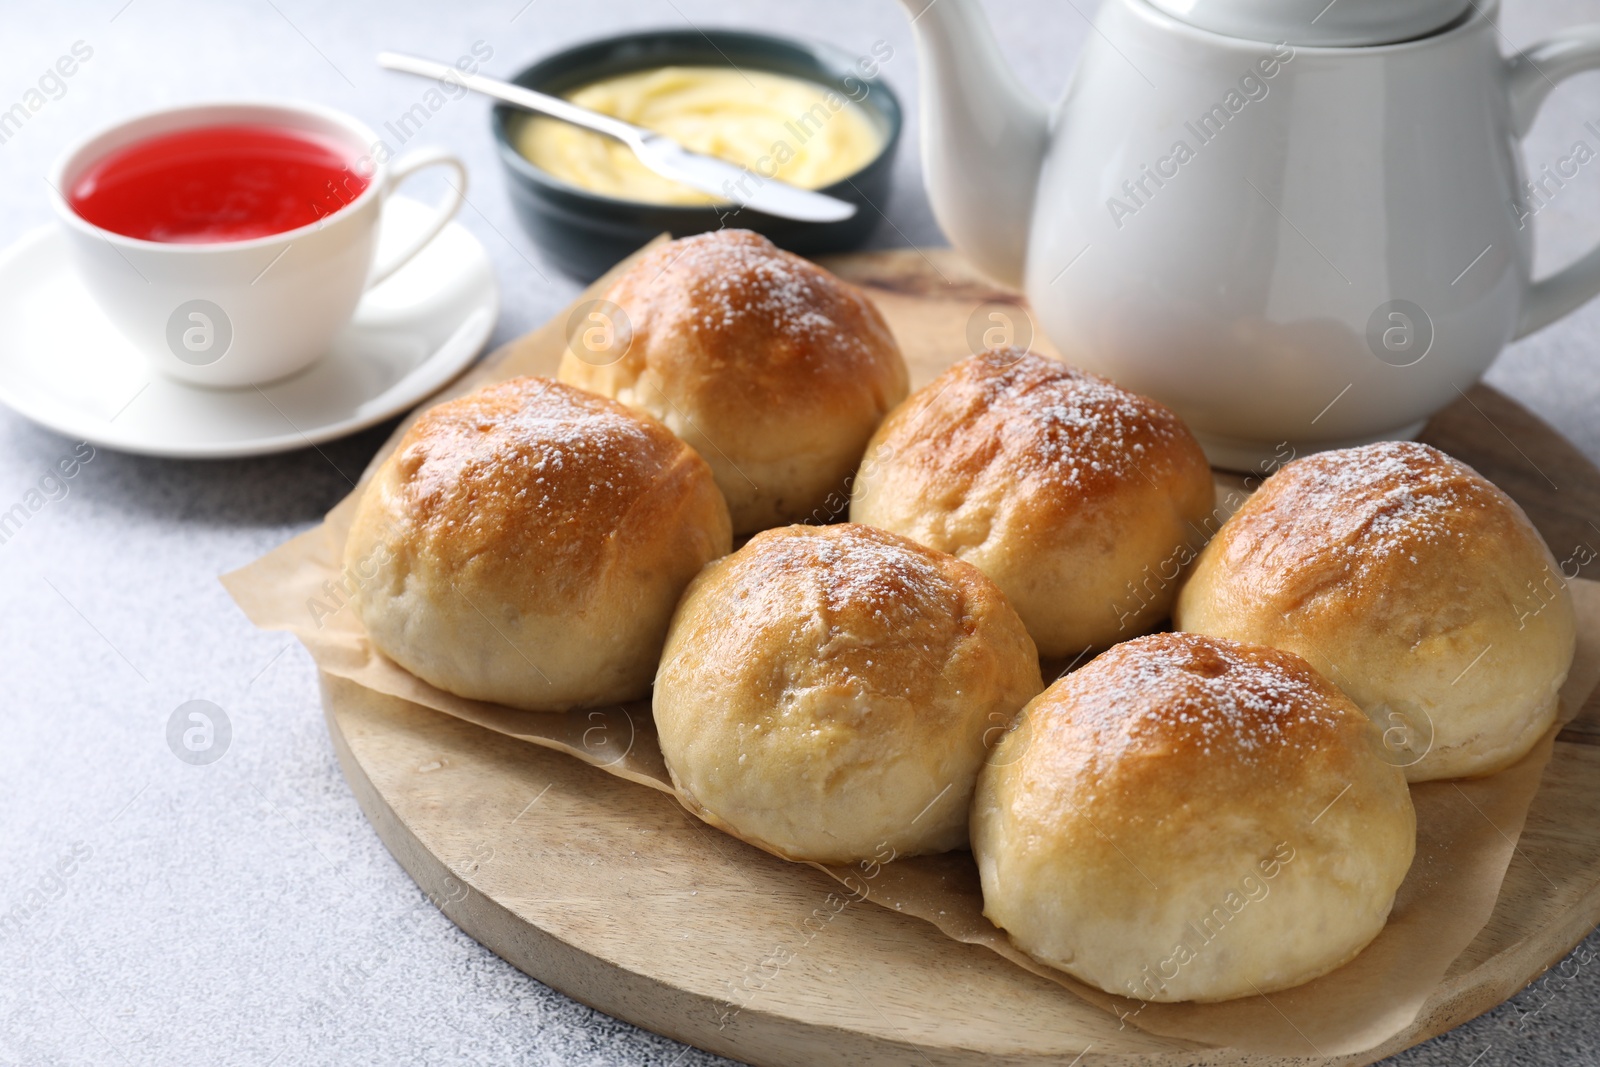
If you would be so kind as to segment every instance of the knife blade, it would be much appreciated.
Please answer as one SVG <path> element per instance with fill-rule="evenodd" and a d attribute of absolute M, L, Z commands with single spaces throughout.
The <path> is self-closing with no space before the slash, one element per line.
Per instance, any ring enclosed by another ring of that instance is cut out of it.
<path fill-rule="evenodd" d="M 480 93 L 509 104 L 589 129 L 627 144 L 642 164 L 654 172 L 740 206 L 777 217 L 806 222 L 838 222 L 855 216 L 856 204 L 761 175 L 751 169 L 687 149 L 669 137 L 537 91 L 481 75 L 464 72 L 448 64 L 385 51 L 377 56 L 378 64 L 387 69 L 434 79 Z"/>

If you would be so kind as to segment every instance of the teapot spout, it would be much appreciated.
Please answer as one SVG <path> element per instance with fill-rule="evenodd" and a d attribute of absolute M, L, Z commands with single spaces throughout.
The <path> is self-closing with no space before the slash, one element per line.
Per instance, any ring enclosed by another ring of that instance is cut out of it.
<path fill-rule="evenodd" d="M 954 246 L 986 274 L 1013 288 L 1021 288 L 1034 195 L 1049 135 L 1046 106 L 1027 90 L 1006 64 L 978 0 L 901 0 L 911 17 L 920 64 L 922 159 L 926 186 L 937 221 Z"/>

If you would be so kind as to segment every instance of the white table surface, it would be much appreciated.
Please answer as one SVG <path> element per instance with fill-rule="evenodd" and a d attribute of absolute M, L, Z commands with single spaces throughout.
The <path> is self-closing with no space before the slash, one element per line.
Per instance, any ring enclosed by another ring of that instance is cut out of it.
<path fill-rule="evenodd" d="M 596 1013 L 531 980 L 469 939 L 433 908 L 379 842 L 344 784 L 324 730 L 311 661 L 294 641 L 250 627 L 215 579 L 311 525 L 343 494 L 388 431 L 387 426 L 316 451 L 238 462 L 169 462 L 102 453 L 0 550 L 0 835 L 8 875 L 0 884 L 0 913 L 25 916 L 0 928 L 0 1064 L 711 1064 L 725 1061 Z M 347 109 L 377 128 L 416 102 L 421 84 L 376 70 L 371 56 L 385 47 L 452 59 L 483 41 L 497 75 L 574 40 L 635 26 L 744 26 L 825 39 L 865 54 L 881 38 L 895 49 L 883 72 L 916 115 L 915 60 L 904 19 L 893 0 L 584 0 L 482 0 L 377 2 L 112 0 L 48 5 L 5 0 L 0 21 L 0 109 L 10 106 L 78 40 L 94 55 L 0 150 L 0 241 L 48 221 L 42 176 L 57 151 L 89 128 L 137 110 L 196 98 L 304 97 Z M 1499 1009 L 1397 1059 L 1411 1065 L 1600 1064 L 1600 937 L 1591 937 L 1566 964 Z M 462 220 L 490 249 L 506 303 L 495 344 L 540 324 L 579 288 L 547 264 L 514 222 L 493 156 L 482 100 L 449 103 L 415 141 L 448 145 L 469 160 L 474 180 Z M 1600 461 L 1600 305 L 1507 350 L 1490 376 Z M 1027 82 L 1052 95 L 1064 86 L 1096 1 L 990 0 L 1002 41 Z M 1548 270 L 1600 239 L 1600 167 L 1588 167 L 1540 217 L 1540 264 Z M 17 499 L 74 444 L 0 410 L 0 506 Z M 1600 114 L 1600 77 L 1588 74 L 1561 88 L 1527 143 L 1532 166 L 1559 158 Z M 227 754 L 207 767 L 180 763 L 165 742 L 168 715 L 192 698 L 224 707 L 234 730 Z M 919 184 L 918 137 L 909 129 L 880 246 L 942 243 Z M 1509 0 L 1502 22 L 1509 49 L 1585 19 L 1600 19 L 1600 0 Z M 77 850 L 69 876 L 51 873 Z"/>

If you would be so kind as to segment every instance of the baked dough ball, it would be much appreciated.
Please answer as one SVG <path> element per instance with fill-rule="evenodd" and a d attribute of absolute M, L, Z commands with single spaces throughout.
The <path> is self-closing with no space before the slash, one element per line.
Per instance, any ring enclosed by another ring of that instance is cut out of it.
<path fill-rule="evenodd" d="M 909 377 L 898 347 L 883 317 L 860 289 L 747 230 L 724 230 L 676 240 L 647 255 L 624 273 L 604 296 L 621 311 L 616 329 L 632 335 L 597 353 L 573 342 L 562 358 L 559 379 L 619 400 L 662 420 L 707 459 L 728 502 L 736 535 L 796 521 L 827 522 L 842 516 L 848 500 L 848 482 L 875 427 L 907 393 Z"/>
<path fill-rule="evenodd" d="M 1074 657 L 1090 646 L 1106 646 L 1144 632 L 1168 615 L 1182 569 L 1197 553 L 1215 502 L 1212 475 L 1202 449 L 1179 418 L 1160 404 L 1043 356 L 1008 347 L 971 357 L 956 364 L 894 411 L 871 440 L 854 486 L 849 518 L 896 532 L 972 563 L 994 580 L 1019 612 L 1044 657 Z"/>
<path fill-rule="evenodd" d="M 1001 737 L 1019 708 L 1043 687 L 1036 652 L 1020 620 L 991 582 L 971 566 L 881 530 L 841 523 L 826 527 L 794 526 L 760 533 L 736 553 L 710 566 L 691 584 L 672 623 L 654 694 L 654 714 L 667 767 L 683 801 L 706 821 L 745 840 L 791 859 L 838 863 L 949 850 L 967 844 L 967 810 L 986 746 Z"/>
<path fill-rule="evenodd" d="M 1389 442 L 1307 456 L 1283 467 L 1226 523 L 1197 563 L 1175 609 L 1177 627 L 1296 651 L 1342 688 L 1382 729 L 1391 760 L 1403 766 L 1412 781 L 1491 774 L 1520 759 L 1556 720 L 1558 693 L 1573 659 L 1576 626 L 1570 595 L 1542 538 L 1514 502 L 1471 468 L 1430 446 L 1412 442 Z"/>
<path fill-rule="evenodd" d="M 704 563 L 730 551 L 731 537 L 726 507 L 705 463 L 660 423 L 598 396 L 547 379 L 519 377 L 437 406 L 421 416 L 373 476 L 360 500 L 344 553 L 348 573 L 373 576 L 357 588 L 358 611 L 374 647 L 422 679 L 460 696 L 543 712 L 644 698 L 679 594 Z"/>
<path fill-rule="evenodd" d="M 1196 635 L 1161 633 L 1122 643 L 1053 685 L 1027 706 L 980 773 L 972 814 L 972 846 L 980 870 L 985 912 L 1028 955 L 1109 992 L 1148 1001 L 1214 1001 L 1280 990 L 1308 981 L 1349 961 L 1380 932 L 1414 855 L 1416 818 L 1403 774 L 1382 758 L 1380 732 L 1341 691 L 1291 653 Z"/>

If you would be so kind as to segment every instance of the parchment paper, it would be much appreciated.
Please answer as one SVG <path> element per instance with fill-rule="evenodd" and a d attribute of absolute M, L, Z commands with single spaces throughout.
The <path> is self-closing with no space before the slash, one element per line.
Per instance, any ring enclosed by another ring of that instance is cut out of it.
<path fill-rule="evenodd" d="M 1147 1004 L 1104 993 L 1027 958 L 984 918 L 976 867 L 968 852 L 900 860 L 879 866 L 820 868 L 876 904 L 926 920 L 957 941 L 980 944 L 1150 1033 L 1268 1055 L 1336 1057 L 1373 1048 L 1409 1025 L 1453 961 L 1482 930 L 1492 912 L 1534 794 L 1551 755 L 1557 726 L 1517 766 L 1484 780 L 1425 783 L 1412 788 L 1418 823 L 1417 855 L 1385 930 L 1355 960 L 1327 976 L 1291 990 L 1219 1004 Z M 360 491 L 359 487 L 318 526 L 222 580 L 234 599 L 258 627 L 291 632 L 306 646 L 320 669 L 378 692 L 402 698 L 531 743 L 567 753 L 628 780 L 673 794 L 656 739 L 648 703 L 554 715 L 524 712 L 456 697 L 421 681 L 373 650 L 347 601 L 350 578 L 342 573 L 342 548 Z M 567 313 L 496 353 L 437 399 L 521 374 L 553 374 L 566 342 Z M 1562 696 L 1562 722 L 1571 721 L 1600 679 L 1600 582 L 1570 582 L 1580 621 L 1577 657 Z M 574 305 L 601 293 L 615 272 L 593 285 Z M 375 466 L 405 431 L 402 425 L 373 462 Z M 901 339 L 918 331 L 891 318 Z"/>

